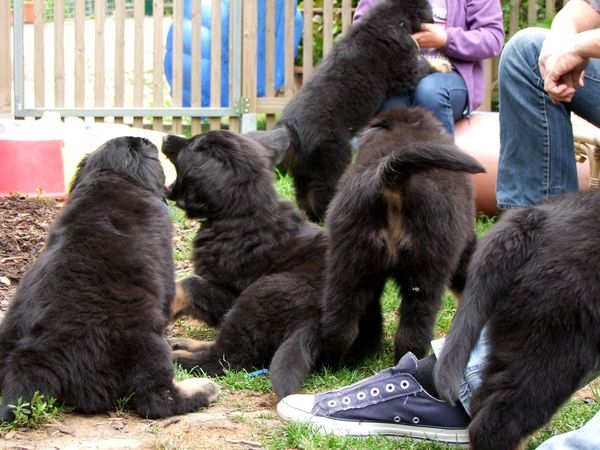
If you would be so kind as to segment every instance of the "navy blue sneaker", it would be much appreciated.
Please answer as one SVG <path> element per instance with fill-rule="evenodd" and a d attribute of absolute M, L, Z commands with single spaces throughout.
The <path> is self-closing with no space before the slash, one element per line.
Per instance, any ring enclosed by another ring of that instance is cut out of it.
<path fill-rule="evenodd" d="M 468 426 L 471 420 L 459 401 L 455 406 L 431 396 L 415 379 L 418 359 L 411 353 L 406 353 L 395 366 L 384 370 L 355 384 L 343 388 L 320 394 L 296 394 L 285 397 L 277 404 L 277 412 L 285 420 L 300 423 L 307 423 L 315 426 L 323 433 L 338 435 L 361 436 L 373 434 L 409 438 L 426 439 L 462 445 L 468 444 Z"/>

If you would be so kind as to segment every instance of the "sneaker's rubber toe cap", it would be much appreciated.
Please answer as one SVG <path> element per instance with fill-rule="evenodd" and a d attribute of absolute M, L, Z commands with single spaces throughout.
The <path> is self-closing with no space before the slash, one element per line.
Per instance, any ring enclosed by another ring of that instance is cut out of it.
<path fill-rule="evenodd" d="M 309 394 L 294 394 L 285 397 L 277 404 L 277 413 L 285 420 L 297 422 L 304 422 L 309 420 L 312 415 L 312 411 L 315 401 L 315 395 Z"/>

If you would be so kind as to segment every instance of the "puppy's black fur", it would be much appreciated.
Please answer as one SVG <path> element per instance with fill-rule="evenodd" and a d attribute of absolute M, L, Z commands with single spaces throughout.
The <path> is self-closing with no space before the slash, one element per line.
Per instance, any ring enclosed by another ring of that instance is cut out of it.
<path fill-rule="evenodd" d="M 458 308 L 446 341 L 445 348 L 433 371 L 438 392 L 449 401 L 455 401 L 466 363 L 483 327 L 487 324 L 490 351 L 481 386 L 474 394 L 471 403 L 472 420 L 469 430 L 472 449 L 514 450 L 522 439 L 549 421 L 554 411 L 598 369 L 600 349 L 600 281 L 598 274 L 600 259 L 597 250 L 600 240 L 600 191 L 568 194 L 535 206 L 506 211 L 481 241 L 473 256 L 462 301 Z"/>
<path fill-rule="evenodd" d="M 335 192 L 337 182 L 351 160 L 350 139 L 372 119 L 393 87 L 408 92 L 414 89 L 419 79 L 433 71 L 426 60 L 422 58 L 411 34 L 419 30 L 422 22 L 432 22 L 431 9 L 427 0 L 383 0 L 377 5 L 359 22 L 352 25 L 345 36 L 337 43 L 297 94 L 284 109 L 278 126 L 283 126 L 289 131 L 291 138 L 291 147 L 283 162 L 293 176 L 298 204 L 314 222 L 324 219 L 327 207 Z"/>
<path fill-rule="evenodd" d="M 453 139 L 431 113 L 422 108 L 397 108 L 378 115 L 360 135 L 357 161 L 342 177 L 327 216 L 330 241 L 327 254 L 327 281 L 322 303 L 323 316 L 321 320 L 323 356 L 330 359 L 347 351 L 346 362 L 374 353 L 381 343 L 382 321 L 379 301 L 386 279 L 393 278 L 401 289 L 400 318 L 394 341 L 396 359 L 411 351 L 420 358 L 428 350 L 436 316 L 446 285 L 460 293 L 464 284 L 466 267 L 476 240 L 474 229 L 475 210 L 470 174 L 485 171 L 472 157 L 459 150 L 453 143 Z"/>
<path fill-rule="evenodd" d="M 296 392 L 302 381 L 315 365 L 318 345 L 319 301 L 322 289 L 326 240 L 324 231 L 306 220 L 291 203 L 279 200 L 273 186 L 274 176 L 272 167 L 281 154 L 278 150 L 288 148 L 287 133 L 282 129 L 271 134 L 240 135 L 229 131 L 213 131 L 188 139 L 168 135 L 164 142 L 163 151 L 176 167 L 177 177 L 169 195 L 191 218 L 204 219 L 194 240 L 193 261 L 196 275 L 182 280 L 178 285 L 178 293 L 173 309 L 173 317 L 184 314 L 193 316 L 220 328 L 215 342 L 204 346 L 192 340 L 179 340 L 174 343 L 174 357 L 186 369 L 199 368 L 209 375 L 222 374 L 225 367 L 237 370 L 270 367 L 270 376 L 274 390 L 280 397 Z M 279 142 L 258 142 L 267 136 L 276 138 Z"/>
<path fill-rule="evenodd" d="M 171 245 L 172 229 L 164 201 L 164 178 L 156 147 L 146 139 L 126 137 L 111 140 L 80 162 L 67 204 L 50 230 L 45 250 L 31 266 L 23 278 L 0 326 L 0 386 L 3 398 L 0 414 L 0 421 L 12 421 L 13 411 L 8 405 L 16 405 L 19 398 L 29 402 L 35 391 L 54 397 L 82 413 L 95 413 L 114 409 L 118 399 L 133 394 L 133 409 L 144 417 L 161 417 L 191 411 L 215 399 L 219 389 L 211 382 L 199 380 L 176 385 L 169 346 L 162 334 L 168 323 L 168 313 L 175 290 Z"/>

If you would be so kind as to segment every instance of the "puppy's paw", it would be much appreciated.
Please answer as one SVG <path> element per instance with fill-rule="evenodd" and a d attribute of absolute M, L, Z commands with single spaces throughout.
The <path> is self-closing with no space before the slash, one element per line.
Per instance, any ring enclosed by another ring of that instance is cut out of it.
<path fill-rule="evenodd" d="M 437 56 L 439 57 L 427 58 L 427 60 L 433 70 L 440 73 L 448 73 L 452 71 L 452 66 L 449 60 L 442 56 Z"/>
<path fill-rule="evenodd" d="M 3 423 L 8 423 L 13 421 L 15 417 L 14 414 L 14 410 L 8 406 L 5 406 L 0 408 L 0 424 Z"/>
<path fill-rule="evenodd" d="M 191 352 L 197 351 L 206 345 L 203 342 L 195 339 L 187 338 L 177 338 L 175 339 L 169 339 L 168 341 L 171 346 L 172 350 L 185 350 Z"/>
<path fill-rule="evenodd" d="M 192 352 L 185 350 L 178 350 L 173 352 L 172 353 L 172 361 L 180 365 L 184 369 L 188 371 L 192 371 L 193 370 L 198 369 L 198 359 L 196 354 Z"/>
<path fill-rule="evenodd" d="M 184 395 L 188 398 L 192 398 L 202 396 L 205 400 L 207 405 L 215 402 L 218 398 L 221 388 L 211 380 L 206 378 L 189 378 L 177 383 L 176 384 L 182 393 Z"/>

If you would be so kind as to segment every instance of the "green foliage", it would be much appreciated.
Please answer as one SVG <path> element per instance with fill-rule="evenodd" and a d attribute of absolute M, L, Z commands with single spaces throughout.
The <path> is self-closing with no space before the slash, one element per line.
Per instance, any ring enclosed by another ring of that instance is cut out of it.
<path fill-rule="evenodd" d="M 117 399 L 116 406 L 116 414 L 119 415 L 123 414 L 126 411 L 130 409 L 132 405 L 132 401 L 134 394 L 132 393 L 128 395 Z"/>
<path fill-rule="evenodd" d="M 313 16 L 312 30 L 313 48 L 313 65 L 317 65 L 322 60 L 323 54 L 323 15 L 316 13 Z M 340 9 L 342 5 L 342 0 L 333 0 L 334 16 L 334 21 L 332 25 L 333 34 L 335 43 L 341 36 L 342 28 L 341 10 L 336 11 L 336 9 Z M 302 52 L 304 36 L 303 37 L 299 47 L 298 55 L 296 59 L 296 64 L 300 66 L 302 65 Z M 322 11 L 323 5 L 323 0 L 315 0 L 313 4 L 314 9 L 318 11 Z M 355 8 L 360 0 L 352 0 L 352 7 Z M 298 5 L 301 10 L 304 5 L 304 1 L 299 1 Z"/>
<path fill-rule="evenodd" d="M 491 226 L 497 222 L 499 216 L 486 216 L 482 214 L 478 216 L 475 225 L 475 231 L 479 239 L 489 230 Z"/>
<path fill-rule="evenodd" d="M 43 424 L 54 420 L 59 414 L 67 412 L 69 409 L 62 405 L 53 397 L 47 397 L 36 391 L 29 402 L 25 401 L 20 397 L 16 405 L 9 405 L 14 411 L 15 418 L 12 422 L 0 424 L 0 431 L 4 431 L 21 428 L 37 428 Z"/>
<path fill-rule="evenodd" d="M 275 170 L 276 178 L 275 188 L 279 196 L 283 199 L 294 202 L 295 200 L 295 191 L 293 183 L 293 178 L 283 169 L 278 166 Z"/>

